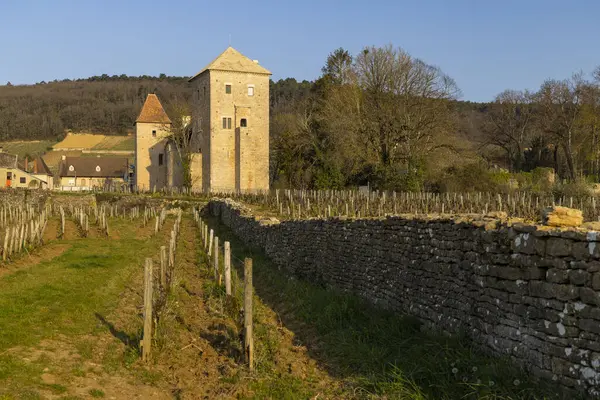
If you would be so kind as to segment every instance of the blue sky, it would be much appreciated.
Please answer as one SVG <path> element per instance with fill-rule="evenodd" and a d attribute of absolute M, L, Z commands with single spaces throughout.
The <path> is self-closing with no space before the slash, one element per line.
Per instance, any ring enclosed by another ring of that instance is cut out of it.
<path fill-rule="evenodd" d="M 317 78 L 329 52 L 341 46 L 356 54 L 363 46 L 391 44 L 403 48 L 413 55 L 440 67 L 457 81 L 465 100 L 488 101 L 504 89 L 536 89 L 547 78 L 565 78 L 577 71 L 591 72 L 600 62 L 600 22 L 600 0 L 501 0 L 413 0 L 330 1 L 326 0 L 279 1 L 129 0 L 0 0 L 0 82 L 19 84 L 104 74 L 153 75 L 193 75 L 228 46 L 230 34 L 232 46 L 272 71 L 274 79 L 293 77 L 300 80 Z"/>

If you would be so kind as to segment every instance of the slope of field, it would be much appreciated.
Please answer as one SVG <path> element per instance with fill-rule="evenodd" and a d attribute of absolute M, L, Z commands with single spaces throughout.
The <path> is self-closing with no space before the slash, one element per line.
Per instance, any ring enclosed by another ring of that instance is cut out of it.
<path fill-rule="evenodd" d="M 105 136 L 103 140 L 92 148 L 94 150 L 104 150 L 127 151 L 134 151 L 135 145 L 135 136 Z"/>
<path fill-rule="evenodd" d="M 77 134 L 69 134 L 60 142 L 53 146 L 53 150 L 78 150 L 82 149 L 99 150 L 107 150 L 134 151 L 134 136 L 113 136 L 98 134 L 79 133 Z"/>
<path fill-rule="evenodd" d="M 56 143 L 55 141 L 45 140 L 36 140 L 34 141 L 14 141 L 0 142 L 0 146 L 2 147 L 4 152 L 17 155 L 21 158 L 23 158 L 26 156 L 34 156 L 43 154 Z"/>

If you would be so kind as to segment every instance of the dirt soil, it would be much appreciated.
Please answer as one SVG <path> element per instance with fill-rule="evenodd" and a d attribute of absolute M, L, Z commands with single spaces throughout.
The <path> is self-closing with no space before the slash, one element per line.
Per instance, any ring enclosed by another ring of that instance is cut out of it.
<path fill-rule="evenodd" d="M 65 336 L 45 340 L 34 348 L 15 348 L 8 350 L 27 362 L 43 358 L 51 360 L 52 368 L 44 372 L 42 380 L 49 388 L 40 392 L 45 399 L 61 399 L 66 395 L 87 398 L 95 391 L 101 391 L 106 399 L 221 399 L 252 397 L 250 383 L 258 378 L 244 364 L 241 352 L 239 324 L 223 313 L 223 304 L 219 306 L 206 301 L 207 282 L 212 281 L 212 273 L 199 260 L 197 231 L 190 217 L 183 218 L 176 256 L 176 265 L 171 281 L 172 289 L 160 314 L 150 362 L 142 362 L 138 351 L 142 332 L 143 268 L 138 269 L 133 273 L 116 309 L 107 315 L 97 315 L 97 332 L 73 339 Z M 290 376 L 304 380 L 308 375 L 316 387 L 325 389 L 340 385 L 311 359 L 305 347 L 296 344 L 292 333 L 284 327 L 276 313 L 262 305 L 263 313 L 276 332 L 275 376 Z M 30 256 L 12 264 L 9 270 L 15 270 L 58 255 L 67 250 L 70 245 L 56 241 L 52 241 Z M 144 228 L 139 220 L 131 223 L 140 224 L 136 234 L 138 238 L 150 237 L 155 229 L 153 221 Z M 167 246 L 174 218 L 168 218 L 161 232 L 161 242 Z M 75 222 L 67 220 L 65 238 L 78 238 L 79 234 Z M 156 268 L 155 277 L 159 274 L 159 251 L 154 251 L 152 257 Z M 55 222 L 47 227 L 59 231 Z M 111 232 L 111 239 L 118 237 L 118 232 Z M 65 389 L 59 393 L 54 390 L 57 386 Z M 94 236 L 101 234 L 94 226 Z"/>

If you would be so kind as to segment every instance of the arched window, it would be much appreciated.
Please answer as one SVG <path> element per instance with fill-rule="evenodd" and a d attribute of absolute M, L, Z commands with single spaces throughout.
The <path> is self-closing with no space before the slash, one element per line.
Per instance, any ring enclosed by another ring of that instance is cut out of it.
<path fill-rule="evenodd" d="M 240 127 L 247 127 L 247 120 L 246 118 L 242 118 L 240 121 Z"/>

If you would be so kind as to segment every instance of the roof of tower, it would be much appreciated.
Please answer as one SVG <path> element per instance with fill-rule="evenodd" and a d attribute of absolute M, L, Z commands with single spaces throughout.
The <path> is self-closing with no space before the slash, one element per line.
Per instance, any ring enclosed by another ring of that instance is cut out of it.
<path fill-rule="evenodd" d="M 193 80 L 206 71 L 211 70 L 231 71 L 240 72 L 246 72 L 250 73 L 271 75 L 270 71 L 258 64 L 258 62 L 245 56 L 230 46 L 203 69 L 198 73 L 192 77 L 189 81 Z"/>
<path fill-rule="evenodd" d="M 137 119 L 136 118 L 136 123 L 157 123 L 170 124 L 171 121 L 164 109 L 156 94 L 148 94 L 147 98 Z"/>

